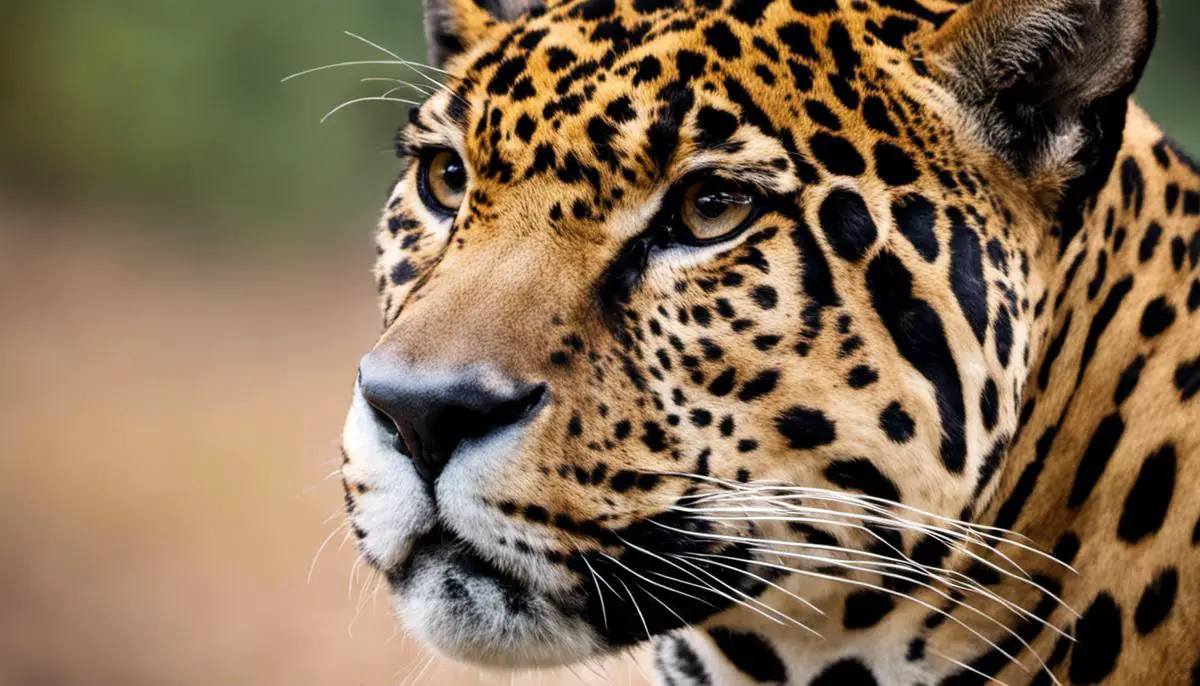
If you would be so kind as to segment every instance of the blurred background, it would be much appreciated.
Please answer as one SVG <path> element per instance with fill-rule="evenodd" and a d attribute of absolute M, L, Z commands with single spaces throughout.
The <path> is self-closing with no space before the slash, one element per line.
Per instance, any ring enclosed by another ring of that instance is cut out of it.
<path fill-rule="evenodd" d="M 352 30 L 410 59 L 423 59 L 417 0 L 178 0 L 156 3 L 131 0 L 0 0 L 0 487 L 0 686 L 427 684 L 642 684 L 631 662 L 559 674 L 491 675 L 434 662 L 395 632 L 372 574 L 354 568 L 352 545 L 344 543 L 335 446 L 357 358 L 371 345 L 377 326 L 369 269 L 374 218 L 397 165 L 389 141 L 408 106 L 374 102 L 355 105 L 318 124 L 336 104 L 388 90 L 388 83 L 360 78 L 420 78 L 397 66 L 339 67 L 280 84 L 280 77 L 325 63 L 388 58 L 341 33 Z M 1137 98 L 1184 147 L 1200 154 L 1200 2 L 1165 0 L 1160 43 Z"/>

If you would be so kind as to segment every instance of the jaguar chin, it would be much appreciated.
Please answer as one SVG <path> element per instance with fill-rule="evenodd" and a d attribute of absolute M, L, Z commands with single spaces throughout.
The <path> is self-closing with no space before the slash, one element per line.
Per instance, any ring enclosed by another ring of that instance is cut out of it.
<path fill-rule="evenodd" d="M 889 686 L 986 684 L 1194 684 L 1200 677 L 1200 491 L 1183 486 L 1200 482 L 1200 314 L 1200 171 L 1130 99 L 1153 46 L 1158 8 L 1148 0 L 424 0 L 430 66 L 402 65 L 441 80 L 395 137 L 401 164 L 377 234 L 376 278 L 384 330 L 361 363 L 343 439 L 346 509 L 362 555 L 390 584 L 397 615 L 413 637 L 451 660 L 506 667 L 566 665 L 652 643 L 656 677 L 662 686 Z"/>
<path fill-rule="evenodd" d="M 395 611 L 413 635 L 443 655 L 458 660 L 495 666 L 518 667 L 557 665 L 581 660 L 598 652 L 601 640 L 582 617 L 586 602 L 572 581 L 553 567 L 514 553 L 518 545 L 525 549 L 534 539 L 482 504 L 481 494 L 496 477 L 497 466 L 516 458 L 521 449 L 522 426 L 513 426 L 500 433 L 461 442 L 441 478 L 431 485 L 422 478 L 395 431 L 376 421 L 376 414 L 357 387 L 344 434 L 347 452 L 362 457 L 347 466 L 348 478 L 374 486 L 357 494 L 354 510 L 364 515 L 364 525 L 381 534 L 368 542 L 365 529 L 356 528 L 365 557 L 388 578 Z"/>

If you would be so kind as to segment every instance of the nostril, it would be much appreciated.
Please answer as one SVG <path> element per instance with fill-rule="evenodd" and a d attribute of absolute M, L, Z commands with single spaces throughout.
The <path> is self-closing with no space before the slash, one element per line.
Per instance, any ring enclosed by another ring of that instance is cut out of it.
<path fill-rule="evenodd" d="M 520 422 L 532 413 L 542 401 L 546 392 L 546 385 L 538 384 L 521 393 L 512 399 L 488 406 L 447 406 L 435 417 L 431 427 L 434 436 L 442 437 L 441 443 L 451 452 L 462 441 L 482 437 L 497 430 Z"/>
<path fill-rule="evenodd" d="M 388 441 L 393 445 L 395 449 L 405 455 L 412 455 L 411 448 L 407 444 L 396 423 L 386 412 L 377 407 L 373 403 L 368 403 L 371 412 L 376 425 L 383 431 Z"/>

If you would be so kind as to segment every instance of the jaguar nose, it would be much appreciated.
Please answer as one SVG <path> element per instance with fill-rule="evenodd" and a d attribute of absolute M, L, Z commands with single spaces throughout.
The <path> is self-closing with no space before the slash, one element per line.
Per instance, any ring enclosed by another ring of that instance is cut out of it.
<path fill-rule="evenodd" d="M 547 389 L 546 384 L 516 380 L 487 369 L 476 367 L 423 371 L 385 359 L 377 353 L 369 353 L 360 364 L 360 382 L 363 395 L 376 414 L 377 421 L 394 436 L 396 448 L 409 458 L 422 478 L 432 486 L 462 441 L 483 438 L 526 420 L 541 408 Z"/>

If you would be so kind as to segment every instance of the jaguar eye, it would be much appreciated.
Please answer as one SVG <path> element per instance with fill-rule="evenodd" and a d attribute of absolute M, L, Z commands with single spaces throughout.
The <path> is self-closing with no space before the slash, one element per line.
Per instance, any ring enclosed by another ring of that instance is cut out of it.
<path fill-rule="evenodd" d="M 426 156 L 421 168 L 421 182 L 428 200 L 440 211 L 447 214 L 456 214 L 465 197 L 468 177 L 465 165 L 458 154 L 449 150 L 438 150 Z"/>
<path fill-rule="evenodd" d="M 684 191 L 679 217 L 685 231 L 684 240 L 693 244 L 702 245 L 725 239 L 744 227 L 754 211 L 754 195 L 735 182 L 711 176 L 693 183 Z"/>

